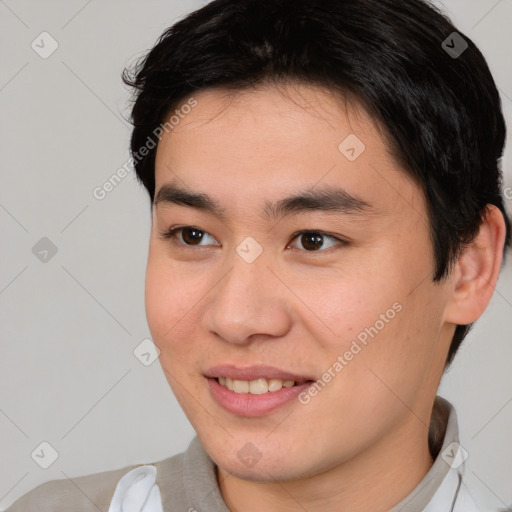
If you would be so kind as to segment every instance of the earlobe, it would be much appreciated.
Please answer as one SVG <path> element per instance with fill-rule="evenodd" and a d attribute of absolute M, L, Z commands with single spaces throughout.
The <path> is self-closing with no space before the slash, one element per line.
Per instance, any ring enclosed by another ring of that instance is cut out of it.
<path fill-rule="evenodd" d="M 477 234 L 472 242 L 464 249 L 452 271 L 453 283 L 452 294 L 445 311 L 445 320 L 450 323 L 462 325 L 473 323 L 482 315 L 490 301 L 494 291 L 499 274 L 502 261 L 506 230 L 505 222 L 501 212 L 495 205 L 487 205 L 485 216 Z"/>

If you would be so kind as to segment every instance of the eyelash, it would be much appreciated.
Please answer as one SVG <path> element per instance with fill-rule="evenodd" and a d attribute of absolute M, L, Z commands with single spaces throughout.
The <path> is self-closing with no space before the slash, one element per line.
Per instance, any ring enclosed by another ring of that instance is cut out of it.
<path fill-rule="evenodd" d="M 160 237 L 165 240 L 172 240 L 175 244 L 188 249 L 203 248 L 208 246 L 199 246 L 189 245 L 176 241 L 178 233 L 187 229 L 196 230 L 211 236 L 209 233 L 194 226 L 178 226 L 169 229 L 169 230 L 160 233 Z M 290 243 L 303 234 L 316 234 L 335 241 L 339 244 L 338 248 L 349 245 L 349 242 L 319 230 L 302 230 L 293 234 Z M 317 252 L 327 252 L 332 249 L 336 249 L 336 247 L 331 247 L 327 249 L 309 250 L 303 250 L 302 252 L 314 253 Z"/>

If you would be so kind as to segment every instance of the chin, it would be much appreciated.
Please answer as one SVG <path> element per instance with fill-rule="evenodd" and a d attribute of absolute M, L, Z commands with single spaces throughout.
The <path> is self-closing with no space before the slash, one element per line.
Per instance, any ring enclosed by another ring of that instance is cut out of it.
<path fill-rule="evenodd" d="M 254 467 L 250 468 L 241 463 L 237 460 L 230 459 L 222 462 L 218 466 L 228 473 L 240 479 L 248 481 L 264 483 L 271 483 L 291 481 L 303 478 L 308 475 L 296 470 L 298 469 L 280 465 L 277 468 L 275 462 L 265 463 L 261 460 Z"/>
<path fill-rule="evenodd" d="M 213 438 L 211 443 L 202 445 L 216 464 L 226 472 L 238 478 L 249 481 L 273 483 L 277 481 L 286 481 L 300 479 L 314 474 L 311 468 L 302 467 L 304 455 L 299 456 L 298 450 L 291 450 L 287 447 L 273 445 L 269 441 L 265 442 L 263 436 L 261 442 L 258 441 L 254 443 L 249 440 L 251 436 L 247 436 L 242 439 L 229 438 L 228 446 L 218 445 Z"/>

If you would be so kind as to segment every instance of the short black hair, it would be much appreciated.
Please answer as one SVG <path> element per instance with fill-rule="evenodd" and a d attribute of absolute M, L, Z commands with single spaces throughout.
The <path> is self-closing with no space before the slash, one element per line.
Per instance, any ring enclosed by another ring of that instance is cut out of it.
<path fill-rule="evenodd" d="M 462 250 L 477 234 L 488 204 L 498 207 L 506 219 L 506 249 L 510 244 L 510 225 L 502 200 L 502 176 L 500 164 L 506 132 L 499 94 L 485 58 L 469 37 L 457 30 L 448 17 L 424 0 L 215 0 L 183 18 L 165 31 L 154 46 L 131 70 L 125 69 L 123 79 L 126 84 L 135 88 L 132 121 L 131 150 L 138 178 L 146 188 L 153 203 L 155 191 L 155 147 L 142 158 L 137 152 L 165 120 L 171 110 L 194 91 L 217 86 L 239 91 L 266 84 L 292 81 L 319 86 L 356 98 L 383 130 L 390 153 L 423 190 L 426 198 L 435 263 L 432 279 L 436 283 L 445 278 Z M 472 325 L 457 325 L 447 358 L 448 366 Z"/>

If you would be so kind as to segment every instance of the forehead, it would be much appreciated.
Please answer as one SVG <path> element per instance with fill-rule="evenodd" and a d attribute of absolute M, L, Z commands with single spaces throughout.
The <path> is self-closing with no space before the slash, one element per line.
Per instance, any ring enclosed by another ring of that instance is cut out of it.
<path fill-rule="evenodd" d="M 371 118 L 356 99 L 315 86 L 296 83 L 285 83 L 273 85 L 260 85 L 256 87 L 242 90 L 230 90 L 219 87 L 202 90 L 193 93 L 196 105 L 178 118 L 175 114 L 180 112 L 189 99 L 183 100 L 168 116 L 173 118 L 175 124 L 170 132 L 163 137 L 161 147 L 174 140 L 177 144 L 193 137 L 208 137 L 208 140 L 221 142 L 223 149 L 234 142 L 239 142 L 238 148 L 251 144 L 254 149 L 264 144 L 266 150 L 271 150 L 271 155 L 291 157 L 292 151 L 296 154 L 306 141 L 322 143 L 316 149 L 321 150 L 335 143 L 335 149 L 345 134 L 357 133 L 375 148 L 385 152 L 385 144 L 381 137 L 375 120 Z M 232 147 L 232 153 L 236 152 L 236 147 Z M 284 142 L 288 142 L 286 146 L 279 145 Z"/>
<path fill-rule="evenodd" d="M 341 186 L 351 194 L 381 207 L 397 203 L 397 194 L 410 204 L 421 192 L 388 152 L 386 142 L 375 122 L 358 103 L 321 88 L 296 84 L 287 84 L 279 87 L 269 85 L 242 91 L 230 91 L 220 88 L 206 89 L 193 94 L 196 105 L 184 114 L 178 105 L 171 115 L 181 114 L 178 122 L 169 133 L 164 133 L 158 145 L 155 165 L 156 193 L 162 185 L 171 181 L 180 181 L 183 187 L 197 191 L 208 190 L 222 202 L 247 208 L 261 203 L 263 198 L 279 197 L 293 190 L 310 189 L 318 185 Z"/>

